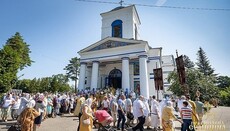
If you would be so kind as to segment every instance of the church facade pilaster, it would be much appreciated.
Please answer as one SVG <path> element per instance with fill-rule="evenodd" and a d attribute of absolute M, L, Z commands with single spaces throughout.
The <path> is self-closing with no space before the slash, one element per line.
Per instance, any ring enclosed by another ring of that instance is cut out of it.
<path fill-rule="evenodd" d="M 140 55 L 139 58 L 139 69 L 140 73 L 139 71 L 140 77 L 140 94 L 145 97 L 148 98 L 149 98 L 149 86 L 148 82 L 149 84 L 148 79 L 147 64 L 147 55 Z"/>
<path fill-rule="evenodd" d="M 99 61 L 93 61 L 92 70 L 91 87 L 90 85 L 90 87 L 91 91 L 93 89 L 97 89 L 98 87 L 97 88 L 98 84 L 98 79 L 99 65 Z"/>
<path fill-rule="evenodd" d="M 123 57 L 122 60 L 122 90 L 124 91 L 127 89 L 125 88 L 130 89 L 130 85 L 129 70 L 129 57 Z"/>
<path fill-rule="evenodd" d="M 86 67 L 87 63 L 81 62 L 80 65 L 80 73 L 79 77 L 78 90 L 80 91 L 84 89 L 85 87 L 85 81 L 86 71 Z"/>

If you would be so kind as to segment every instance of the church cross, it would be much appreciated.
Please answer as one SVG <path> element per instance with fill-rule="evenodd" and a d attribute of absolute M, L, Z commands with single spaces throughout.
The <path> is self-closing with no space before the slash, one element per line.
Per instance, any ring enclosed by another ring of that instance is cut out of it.
<path fill-rule="evenodd" d="M 121 7 L 124 1 L 122 0 L 120 0 L 119 4 L 120 4 Z"/>

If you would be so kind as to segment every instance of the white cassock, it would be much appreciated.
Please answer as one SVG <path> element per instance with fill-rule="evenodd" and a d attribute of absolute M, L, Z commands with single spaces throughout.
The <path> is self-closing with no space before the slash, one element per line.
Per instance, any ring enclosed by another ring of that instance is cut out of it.
<path fill-rule="evenodd" d="M 159 107 L 159 103 L 155 100 L 152 100 L 151 103 L 151 126 L 155 128 L 159 127 L 160 125 L 160 119 L 157 118 L 160 117 Z"/>

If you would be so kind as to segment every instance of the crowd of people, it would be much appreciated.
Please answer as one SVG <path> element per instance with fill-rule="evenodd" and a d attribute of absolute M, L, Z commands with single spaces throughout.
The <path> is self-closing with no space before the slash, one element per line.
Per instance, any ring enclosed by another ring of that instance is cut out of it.
<path fill-rule="evenodd" d="M 74 116 L 79 117 L 79 124 L 78 131 L 90 131 L 92 130 L 95 118 L 95 111 L 104 110 L 110 114 L 113 119 L 112 123 L 110 125 L 119 130 L 125 131 L 129 127 L 134 131 L 138 130 L 143 131 L 144 127 L 148 129 L 157 130 L 163 127 L 163 131 L 172 131 L 174 127 L 174 121 L 177 120 L 182 124 L 181 129 L 183 131 L 191 131 L 195 129 L 195 126 L 202 124 L 203 108 L 204 104 L 197 98 L 195 102 L 191 100 L 189 96 L 182 96 L 177 99 L 167 97 L 160 101 L 158 101 L 154 95 L 147 98 L 137 94 L 133 91 L 129 92 L 126 90 L 125 92 L 112 90 L 107 90 L 93 91 L 86 90 L 80 92 L 77 94 L 72 93 L 54 94 L 45 92 L 45 93 L 30 94 L 26 93 L 19 94 L 9 93 L 4 95 L 1 105 L 1 116 L 3 121 L 7 121 L 9 112 L 13 120 L 17 120 L 21 125 L 21 131 L 36 131 L 36 128 L 40 126 L 42 121 L 50 117 L 54 117 L 57 115 L 69 114 Z M 179 111 L 178 115 L 175 114 Z"/>

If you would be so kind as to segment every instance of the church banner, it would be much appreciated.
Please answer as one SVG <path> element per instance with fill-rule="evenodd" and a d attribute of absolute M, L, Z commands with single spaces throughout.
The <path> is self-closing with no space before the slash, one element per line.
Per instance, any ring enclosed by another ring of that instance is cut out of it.
<path fill-rule="evenodd" d="M 176 59 L 177 70 L 179 78 L 180 84 L 183 85 L 186 83 L 185 70 L 183 58 L 182 54 L 181 56 L 180 56 L 177 58 Z"/>
<path fill-rule="evenodd" d="M 154 74 L 155 88 L 157 90 L 163 90 L 163 79 L 162 68 L 158 68 L 153 70 Z"/>

